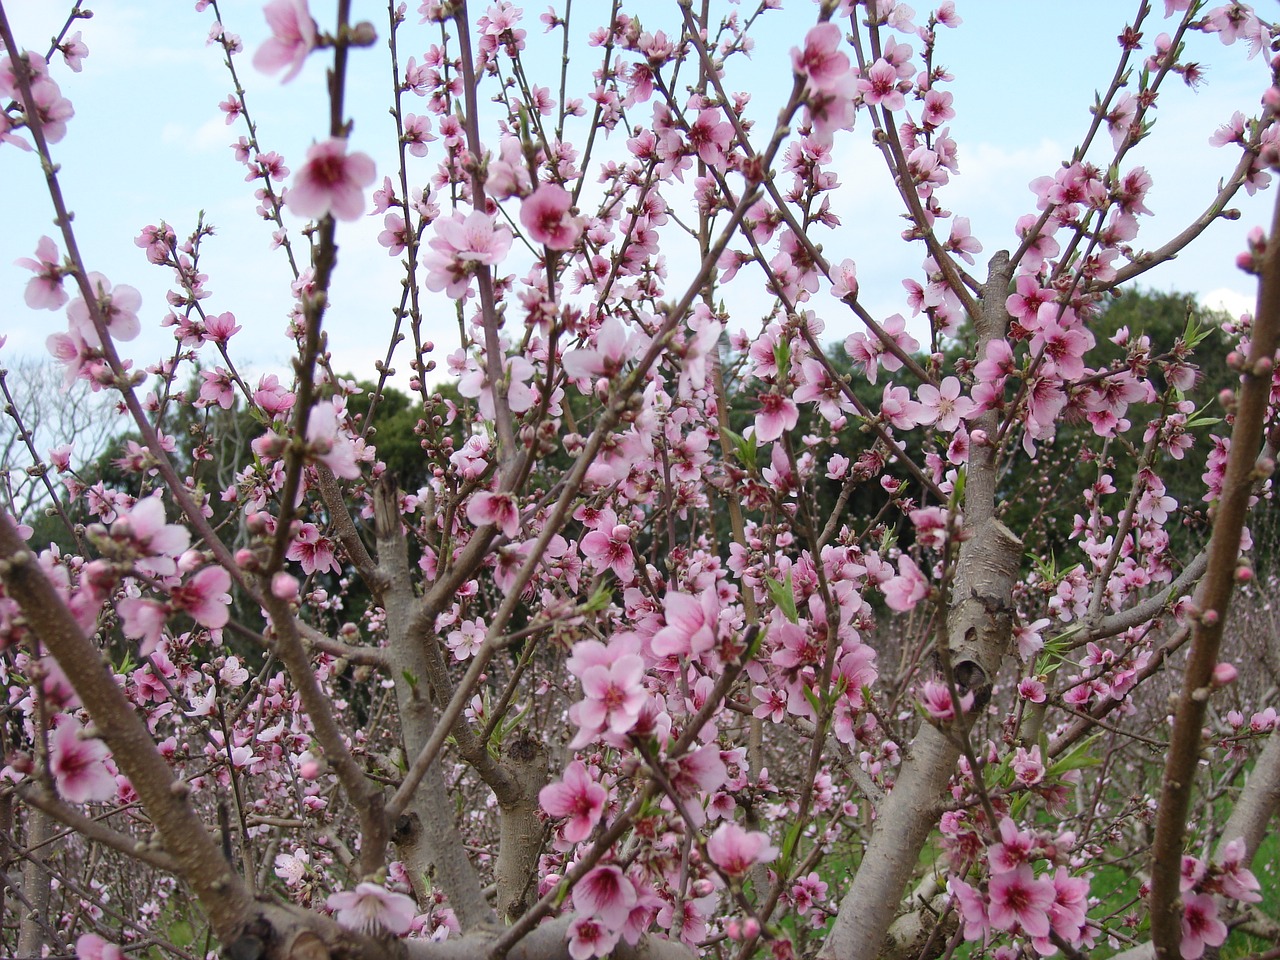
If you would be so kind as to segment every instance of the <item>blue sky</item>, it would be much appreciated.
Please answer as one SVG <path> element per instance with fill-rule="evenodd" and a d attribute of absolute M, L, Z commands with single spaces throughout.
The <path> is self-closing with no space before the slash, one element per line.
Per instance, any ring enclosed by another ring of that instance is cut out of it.
<path fill-rule="evenodd" d="M 233 311 L 245 329 L 234 344 L 247 369 L 284 371 L 290 351 L 282 332 L 290 301 L 287 261 L 270 247 L 270 228 L 255 217 L 252 190 L 228 146 L 244 131 L 226 126 L 217 105 L 232 90 L 218 47 L 205 46 L 213 12 L 195 13 L 193 0 L 112 0 L 79 25 L 91 52 L 82 74 L 72 74 L 58 62 L 53 71 L 78 112 L 55 155 L 89 267 L 142 290 L 144 334 L 130 352 L 142 366 L 172 351 L 172 340 L 158 330 L 170 271 L 150 265 L 132 242 L 142 226 L 166 219 L 182 237 L 202 210 L 219 232 L 205 247 L 211 312 Z M 1066 3 L 958 0 L 963 27 L 942 32 L 937 60 L 952 70 L 961 173 L 942 195 L 945 207 L 970 218 L 987 254 L 1011 243 L 1014 220 L 1035 208 L 1028 181 L 1053 171 L 1088 125 L 1093 92 L 1110 80 L 1118 50 L 1115 38 L 1138 3 L 1090 0 Z M 1207 64 L 1208 83 L 1197 92 L 1171 82 L 1158 108 L 1155 132 L 1132 162 L 1146 164 L 1156 181 L 1139 241 L 1150 248 L 1176 233 L 1211 200 L 1217 180 L 1232 170 L 1237 154 L 1208 146 L 1207 139 L 1237 109 L 1252 110 L 1269 80 L 1263 57 L 1248 62 L 1244 48 L 1193 35 L 1191 56 Z M 829 258 L 857 260 L 865 304 L 878 318 L 903 309 L 901 278 L 917 275 L 922 249 L 898 240 L 900 205 L 880 158 L 868 145 L 866 121 L 837 140 L 836 169 L 845 186 L 832 201 L 844 225 L 820 238 Z M 385 351 L 392 306 L 398 301 L 400 271 L 375 240 L 381 217 L 341 227 L 340 261 L 327 328 L 336 368 L 367 376 Z M 0 332 L 10 336 L 3 359 L 43 353 L 44 336 L 64 326 L 62 314 L 28 311 L 21 298 L 28 274 L 12 262 L 32 255 L 40 234 L 57 235 L 35 158 L 4 144 L 0 149 L 0 183 L 5 184 L 4 230 L 0 230 Z M 328 131 L 323 55 L 311 57 L 299 78 L 286 86 L 254 72 L 249 58 L 267 32 L 260 0 L 226 0 L 219 5 L 227 29 L 242 36 L 247 50 L 237 60 L 264 148 L 279 151 L 296 170 L 308 143 Z M 1238 310 L 1253 302 L 1253 285 L 1233 266 L 1248 227 L 1269 221 L 1269 194 L 1240 199 L 1241 220 L 1216 224 L 1188 256 L 1149 275 L 1147 286 L 1188 291 Z M 815 18 L 815 5 L 802 1 L 764 19 L 751 64 L 739 61 L 728 78 L 730 88 L 752 91 L 754 114 L 764 129 L 776 113 L 776 95 L 790 84 L 788 53 Z M 375 156 L 381 177 L 390 167 L 389 73 L 381 45 L 353 56 L 350 107 L 356 119 L 355 146 Z M 59 4 L 42 1 L 7 5 L 19 42 L 42 51 L 66 14 Z M 544 39 L 537 17 L 546 1 L 525 7 L 533 71 L 558 66 L 559 38 Z M 440 357 L 457 347 L 451 305 L 435 300 L 426 332 L 441 343 Z M 400 58 L 418 55 L 437 37 L 411 11 Z M 758 329 L 758 288 L 748 284 L 729 328 Z M 815 304 L 833 336 L 855 330 L 847 314 L 826 300 Z M 385 37 L 386 4 L 355 0 L 355 18 L 372 20 Z M 577 0 L 573 9 L 581 27 L 608 12 L 607 0 Z M 649 29 L 675 21 L 665 4 L 643 3 Z M 435 169 L 431 154 L 412 171 L 421 184 Z M 332 19 L 333 2 L 311 3 L 321 24 Z M 580 42 L 582 72 L 592 68 L 595 53 Z M 1147 42 L 1162 28 L 1159 2 Z M 673 275 L 681 252 L 672 248 Z"/>

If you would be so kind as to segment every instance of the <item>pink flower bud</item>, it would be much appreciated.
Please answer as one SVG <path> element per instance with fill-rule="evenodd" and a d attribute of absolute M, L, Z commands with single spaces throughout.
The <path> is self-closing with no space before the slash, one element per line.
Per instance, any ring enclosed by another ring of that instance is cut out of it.
<path fill-rule="evenodd" d="M 314 780 L 319 776 L 320 770 L 320 764 L 314 760 L 307 760 L 298 766 L 298 773 L 301 778 L 308 781 Z"/>
<path fill-rule="evenodd" d="M 273 596 L 281 600 L 292 600 L 298 596 L 299 588 L 299 582 L 295 577 L 288 573 L 282 571 L 275 574 L 272 579 L 271 590 Z"/>
<path fill-rule="evenodd" d="M 1235 681 L 1238 676 L 1238 669 L 1233 665 L 1226 662 L 1220 662 L 1213 668 L 1212 675 L 1212 682 L 1215 687 L 1223 687 Z"/>

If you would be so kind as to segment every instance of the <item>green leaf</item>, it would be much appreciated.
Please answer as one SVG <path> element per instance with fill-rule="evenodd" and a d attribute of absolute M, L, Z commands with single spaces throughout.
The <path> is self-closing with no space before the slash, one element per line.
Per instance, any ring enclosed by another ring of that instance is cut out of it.
<path fill-rule="evenodd" d="M 1090 754 L 1090 748 L 1099 738 L 1101 734 L 1095 734 L 1082 742 L 1066 755 L 1052 764 L 1046 771 L 1046 777 L 1055 777 L 1072 770 L 1083 769 L 1101 765 L 1102 760 Z"/>
<path fill-rule="evenodd" d="M 787 571 L 785 584 L 767 576 L 765 578 L 770 597 L 792 624 L 798 622 L 798 612 L 795 600 L 791 570 Z"/>

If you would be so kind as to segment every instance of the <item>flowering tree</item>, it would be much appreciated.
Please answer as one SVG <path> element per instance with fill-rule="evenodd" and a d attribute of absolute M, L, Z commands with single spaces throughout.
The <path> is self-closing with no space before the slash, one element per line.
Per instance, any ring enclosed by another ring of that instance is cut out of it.
<path fill-rule="evenodd" d="M 151 365 L 121 352 L 142 328 L 140 293 L 83 260 L 59 179 L 57 145 L 74 113 L 56 77 L 85 58 L 77 6 L 47 56 L 20 45 L 0 4 L 0 140 L 44 169 L 59 235 L 33 237 L 27 305 L 66 313 L 48 345 L 67 375 L 111 396 L 133 419 L 116 482 L 77 476 L 65 452 L 31 465 L 62 476 L 66 544 L 38 544 L 24 516 L 0 516 L 0 668 L 9 690 L 4 781 L 6 954 L 114 958 L 138 948 L 189 958 L 218 944 L 232 958 L 794 956 L 1080 955 L 1104 947 L 1195 960 L 1238 928 L 1268 934 L 1252 863 L 1280 798 L 1280 738 L 1259 686 L 1220 654 L 1232 586 L 1253 578 L 1247 515 L 1275 466 L 1280 246 L 1258 229 L 1239 265 L 1262 278 L 1257 311 L 1210 329 L 1193 314 L 1172 343 L 1129 329 L 1094 335 L 1107 299 L 1188 247 L 1276 162 L 1278 89 L 1260 57 L 1257 117 L 1238 113 L 1214 135 L 1229 159 L 1205 211 L 1158 249 L 1134 245 L 1152 184 L 1139 155 L 1166 89 L 1202 80 L 1184 41 L 1200 31 L 1251 57 L 1272 48 L 1273 27 L 1245 5 L 1165 0 L 1163 19 L 1144 1 L 1120 36 L 1119 65 L 1074 153 L 1034 183 L 1008 245 L 977 268 L 983 245 L 943 203 L 958 166 L 949 75 L 935 57 L 960 19 L 951 1 L 923 14 L 893 0 L 824 2 L 806 14 L 788 64 L 768 64 L 786 86 L 777 120 L 760 117 L 734 82 L 758 31 L 783 28 L 775 1 L 722 13 L 682 0 L 651 30 L 617 0 L 599 25 L 566 4 L 539 17 L 563 42 L 565 68 L 539 79 L 518 7 L 423 2 L 417 24 L 393 1 L 386 24 L 314 21 L 305 0 L 271 0 L 253 66 L 286 82 L 327 58 L 330 123 L 303 157 L 280 157 L 253 120 L 240 43 L 207 0 L 235 90 L 220 107 L 244 132 L 234 146 L 293 285 L 293 373 L 251 377 L 235 363 L 238 324 L 200 272 L 208 226 L 146 225 L 136 242 L 148 262 L 171 272 L 169 356 Z M 834 144 L 869 133 L 890 171 L 922 263 L 899 314 L 876 317 L 862 303 L 851 232 L 831 212 Z M 335 371 L 324 340 L 341 231 L 371 207 L 405 273 L 371 399 Z M 1060 553 L 1010 524 L 1010 477 L 1065 437 L 1088 478 Z M 355 146 L 344 96 L 351 57 L 380 40 L 389 45 L 398 162 L 385 171 Z M 394 364 L 408 369 L 427 483 L 407 491 L 380 458 L 376 423 Z M 1195 350 L 1209 337 L 1228 337 L 1235 387 L 1201 399 Z M 216 463 L 218 412 L 238 409 L 258 424 L 242 463 Z M 1203 464 L 1202 513 L 1169 495 L 1168 469 L 1189 459 Z M 843 367 L 823 345 L 822 303 L 857 318 Z M 446 309 L 460 339 L 439 370 L 426 318 Z M 1133 901 L 1115 905 L 1101 876 L 1116 862 L 1143 878 Z M 584 89 L 570 88 L 569 53 L 595 64 Z"/>

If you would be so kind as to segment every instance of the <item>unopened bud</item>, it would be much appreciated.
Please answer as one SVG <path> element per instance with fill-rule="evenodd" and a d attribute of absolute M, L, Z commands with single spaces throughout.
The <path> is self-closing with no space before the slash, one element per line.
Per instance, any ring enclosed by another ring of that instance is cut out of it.
<path fill-rule="evenodd" d="M 1220 662 L 1213 667 L 1212 676 L 1212 683 L 1214 687 L 1222 687 L 1228 685 L 1236 680 L 1238 676 L 1238 671 L 1236 667 L 1230 663 L 1224 662 Z"/>

